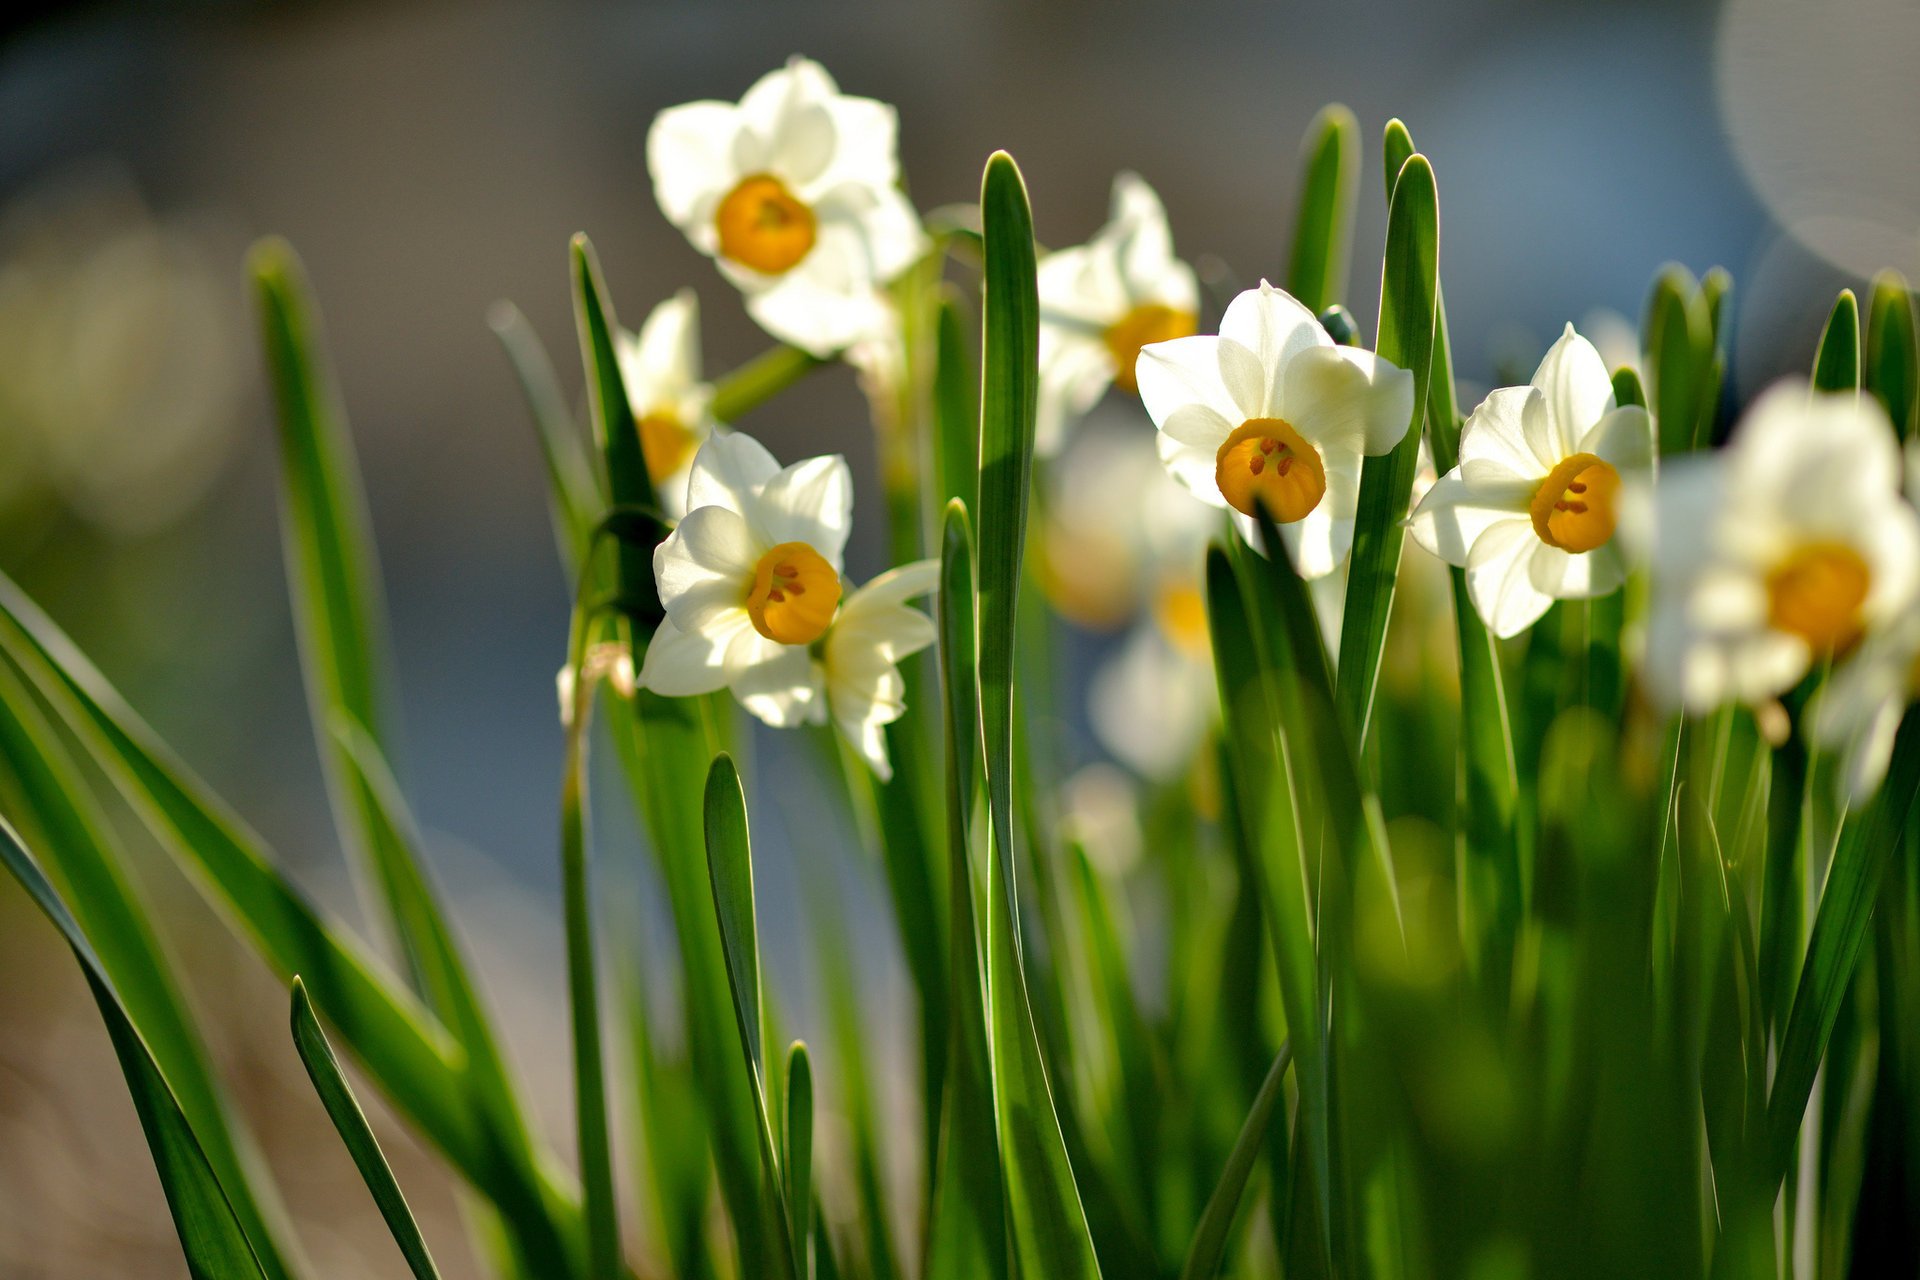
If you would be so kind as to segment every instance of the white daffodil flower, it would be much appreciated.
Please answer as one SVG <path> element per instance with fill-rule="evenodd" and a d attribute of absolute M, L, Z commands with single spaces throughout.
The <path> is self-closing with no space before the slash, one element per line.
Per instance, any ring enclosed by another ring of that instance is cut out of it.
<path fill-rule="evenodd" d="M 1219 335 L 1186 337 L 1142 347 L 1135 376 L 1143 402 L 1158 429 L 1160 458 L 1174 478 L 1207 503 L 1232 509 L 1243 535 L 1253 540 L 1255 503 L 1262 501 L 1273 511 L 1297 571 L 1310 580 L 1331 573 L 1351 547 L 1363 455 L 1384 455 L 1403 438 L 1413 418 L 1413 375 L 1364 350 L 1337 345 L 1309 311 L 1290 295 L 1264 282 L 1234 298 L 1223 317 Z"/>
<path fill-rule="evenodd" d="M 1624 582 L 1628 563 L 1615 537 L 1621 488 L 1649 472 L 1653 461 L 1652 423 L 1644 407 L 1616 405 L 1608 370 L 1595 346 L 1569 326 L 1541 361 L 1530 386 L 1496 389 L 1476 408 L 1461 430 L 1458 465 L 1434 484 L 1408 522 L 1415 540 L 1439 558 L 1466 569 L 1468 591 L 1477 612 L 1496 636 L 1510 637 L 1533 625 L 1557 599 L 1588 599 L 1612 593 Z"/>
<path fill-rule="evenodd" d="M 1731 699 L 1756 704 L 1792 688 L 1820 657 L 1844 653 L 1874 636 L 1913 604 L 1920 586 L 1920 520 L 1901 495 L 1901 457 L 1888 416 L 1870 396 L 1815 394 L 1802 383 L 1787 383 L 1768 392 L 1750 409 L 1723 451 L 1669 461 L 1656 492 L 1655 601 L 1647 639 L 1647 675 L 1653 696 L 1668 705 L 1705 712 Z"/>
<path fill-rule="evenodd" d="M 713 434 L 694 458 L 687 490 L 688 513 L 654 552 L 655 577 L 666 615 L 647 648 L 639 678 L 641 686 L 667 696 L 683 696 L 730 688 L 747 709 L 772 724 L 805 714 L 811 692 L 809 647 L 826 635 L 842 596 L 841 560 L 850 525 L 852 494 L 850 470 L 841 456 L 814 457 L 782 469 L 765 448 L 746 434 Z"/>
<path fill-rule="evenodd" d="M 677 520 L 686 510 L 687 483 L 695 453 L 715 428 L 709 411 L 714 388 L 701 379 L 698 297 L 688 288 L 653 309 L 637 334 L 621 330 L 616 336 L 616 353 L 625 390 L 639 431 L 645 465 L 666 516 Z"/>
<path fill-rule="evenodd" d="M 1111 384 L 1135 392 L 1135 366 L 1145 344 L 1192 335 L 1197 330 L 1198 288 L 1193 269 L 1175 256 L 1165 211 L 1156 193 L 1137 174 L 1121 173 L 1114 181 L 1110 221 L 1087 244 L 1050 253 L 1038 264 L 1038 291 L 1041 313 L 1036 450 L 1045 457 L 1056 451 L 1070 422 L 1086 413 Z"/>
<path fill-rule="evenodd" d="M 844 95 L 821 65 L 798 56 L 751 87 L 738 104 L 704 100 L 667 109 L 654 119 L 647 142 L 648 167 L 662 212 L 747 295 L 747 311 L 770 333 L 819 357 L 830 356 L 887 323 L 882 289 L 918 257 L 926 242 L 917 214 L 898 185 L 895 109 L 875 100 Z"/>

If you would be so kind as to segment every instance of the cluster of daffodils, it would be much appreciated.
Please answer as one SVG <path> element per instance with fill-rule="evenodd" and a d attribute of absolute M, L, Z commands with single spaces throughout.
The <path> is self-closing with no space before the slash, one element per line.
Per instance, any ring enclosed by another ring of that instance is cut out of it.
<path fill-rule="evenodd" d="M 666 696 L 688 696 L 728 689 L 749 712 L 775 728 L 831 721 L 882 779 L 891 776 L 883 729 L 905 711 L 899 661 L 933 643 L 933 623 L 905 602 L 932 589 L 938 564 L 925 560 L 887 572 L 851 591 L 841 561 L 851 524 L 852 484 L 846 461 L 838 456 L 814 457 L 784 468 L 751 436 L 735 433 L 710 437 L 693 459 L 685 499 L 686 514 L 655 551 L 654 569 L 666 617 L 650 640 L 638 678 L 640 686 Z"/>
<path fill-rule="evenodd" d="M 1613 594 L 1638 572 L 1652 580 L 1644 669 L 1655 702 L 1695 714 L 1733 701 L 1763 707 L 1830 670 L 1804 717 L 1816 741 L 1845 752 L 1856 793 L 1876 783 L 1920 663 L 1920 522 L 1904 495 L 1896 437 L 1873 400 L 1782 386 L 1765 396 L 1721 451 L 1671 460 L 1656 482 L 1655 426 L 1645 407 L 1618 403 L 1608 360 L 1569 324 L 1526 386 L 1494 389 L 1463 423 L 1454 466 L 1419 486 L 1407 527 L 1415 544 L 1463 572 L 1468 599 L 1492 635 L 1525 633 L 1555 604 Z M 1229 525 L 1250 541 L 1261 507 L 1277 521 L 1288 556 L 1310 586 L 1335 648 L 1365 457 L 1391 452 L 1420 421 L 1412 373 L 1334 337 L 1309 308 L 1266 281 L 1233 297 L 1207 334 L 1196 272 L 1177 255 L 1163 202 L 1137 174 L 1115 179 L 1109 221 L 1086 242 L 1041 257 L 1037 452 L 1053 466 L 1041 528 L 1042 584 L 1063 616 L 1126 637 L 1091 682 L 1090 726 L 1109 753 L 1146 777 L 1173 777 L 1195 757 L 1218 715 L 1199 579 L 1204 544 Z M 716 423 L 701 366 L 696 299 L 683 290 L 619 340 L 621 371 L 662 511 L 679 523 L 655 555 L 665 619 L 637 674 L 609 669 L 601 677 L 675 696 L 729 689 L 757 717 L 776 727 L 832 720 L 883 777 L 888 769 L 882 728 L 903 713 L 900 659 L 932 643 L 932 623 L 906 603 L 933 585 L 930 561 L 898 568 L 853 591 L 842 577 L 852 486 L 843 460 L 821 456 L 782 469 L 759 444 Z M 893 107 L 842 93 L 822 67 L 798 57 L 755 83 L 737 103 L 701 101 L 663 111 L 648 134 L 648 162 L 661 209 L 743 294 L 748 312 L 772 335 L 818 357 L 844 358 L 876 400 L 898 383 L 906 349 L 892 284 L 934 244 L 901 188 Z M 1141 406 L 1154 431 L 1074 431 L 1110 390 Z"/>

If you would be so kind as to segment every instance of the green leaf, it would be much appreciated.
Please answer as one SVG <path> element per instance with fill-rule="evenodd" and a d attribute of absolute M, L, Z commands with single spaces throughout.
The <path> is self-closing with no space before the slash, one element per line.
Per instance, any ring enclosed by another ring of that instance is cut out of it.
<path fill-rule="evenodd" d="M 191 1275 L 197 1280 L 244 1280 L 265 1275 L 225 1193 L 192 1129 L 91 945 L 10 825 L 0 819 L 0 860 L 64 937 L 79 963 L 103 1018 L 142 1125 Z"/>
<path fill-rule="evenodd" d="M 1621 406 L 1647 406 L 1646 395 L 1639 376 L 1635 370 L 1630 367 L 1623 366 L 1613 372 L 1612 381 L 1616 403 Z"/>
<path fill-rule="evenodd" d="M 1821 335 L 1813 369 L 1812 382 L 1815 390 L 1829 392 L 1858 392 L 1861 383 L 1860 320 L 1857 298 L 1851 289 L 1841 289 Z"/>
<path fill-rule="evenodd" d="M 296 1048 L 319 1097 L 417 1280 L 436 1280 L 438 1272 L 401 1189 L 319 1025 L 303 982 L 297 976 L 292 984 L 291 1029 Z"/>
<path fill-rule="evenodd" d="M 1657 426 L 1660 451 L 1663 456 L 1689 451 L 1701 443 L 1699 425 L 1708 412 L 1709 377 L 1714 356 L 1712 322 L 1697 282 L 1685 268 L 1671 263 L 1656 276 L 1642 329 L 1648 384 L 1648 396 Z"/>
<path fill-rule="evenodd" d="M 813 1085 L 809 1056 L 805 1042 L 796 1041 L 790 1046 L 786 1069 L 786 1126 L 785 1133 L 786 1207 L 789 1229 L 797 1255 L 803 1262 L 808 1257 L 813 1203 L 812 1163 L 813 1141 Z"/>
<path fill-rule="evenodd" d="M 1405 124 L 1397 117 L 1389 120 L 1383 131 L 1383 170 L 1385 195 L 1390 203 L 1399 179 L 1403 173 L 1406 162 L 1415 154 L 1416 149 Z"/>
<path fill-rule="evenodd" d="M 576 673 L 568 722 L 561 797 L 560 855 L 577 1137 L 581 1165 L 590 1276 L 595 1280 L 614 1280 L 620 1270 L 621 1252 L 601 1030 L 593 904 L 595 900 L 589 861 L 586 746 L 594 688 L 581 672 L 591 627 L 583 606 L 576 606 L 569 647 L 569 669 Z M 590 588 L 584 585 L 577 594 L 584 597 Z"/>
<path fill-rule="evenodd" d="M 1219 1274 L 1230 1231 L 1249 1177 L 1263 1147 L 1274 1108 L 1283 1096 L 1283 1080 L 1291 1058 L 1291 1042 L 1285 1042 L 1274 1060 L 1233 1145 L 1218 1182 L 1205 1207 L 1180 1275 L 1181 1280 L 1207 1280 Z"/>
<path fill-rule="evenodd" d="M 1006 1204 L 987 1045 L 983 955 L 976 924 L 975 904 L 984 898 L 986 877 L 975 874 L 970 834 L 977 795 L 979 736 L 971 539 L 964 503 L 950 500 L 945 512 L 937 609 L 946 748 L 950 930 L 951 1029 L 946 1094 L 928 1231 L 927 1280 L 1005 1280 L 1009 1273 L 1005 1231 Z"/>
<path fill-rule="evenodd" d="M 712 894 L 745 1064 L 752 1083 L 760 1139 L 767 1214 L 777 1229 L 776 1273 L 791 1280 L 804 1274 L 804 1260 L 798 1256 L 788 1224 L 786 1191 L 768 1104 L 762 1043 L 763 1016 L 751 858 L 744 793 L 730 755 L 716 755 L 708 775 L 704 806 L 705 841 Z"/>
<path fill-rule="evenodd" d="M 1920 420 L 1920 344 L 1917 340 L 1913 294 L 1902 277 L 1890 270 L 1875 277 L 1870 295 L 1864 375 L 1865 385 L 1886 409 L 1901 440 L 1911 439 Z"/>
<path fill-rule="evenodd" d="M 557 545 L 570 578 L 578 578 L 586 561 L 599 514 L 606 504 L 593 464 L 548 355 L 529 323 L 515 305 L 502 301 L 489 310 L 489 323 L 514 367 L 536 427 L 547 478 L 549 502 Z"/>
<path fill-rule="evenodd" d="M 1409 157 L 1394 187 L 1389 211 L 1376 350 L 1381 359 L 1414 373 L 1413 416 L 1405 436 L 1388 454 L 1364 460 L 1340 647 L 1337 699 L 1341 718 L 1353 742 L 1364 745 L 1394 589 L 1431 375 L 1437 293 L 1438 206 L 1432 171 L 1424 156 Z"/>
<path fill-rule="evenodd" d="M 306 1270 L 291 1243 L 295 1238 L 263 1158 L 241 1118 L 233 1112 L 149 912 L 134 889 L 124 846 L 115 838 L 113 824 L 10 662 L 0 661 L 0 808 L 44 854 L 48 872 L 97 950 L 98 958 L 179 1101 L 269 1278 L 279 1280 Z"/>
<path fill-rule="evenodd" d="M 797 382 L 807 374 L 830 363 L 792 346 L 781 345 L 770 349 L 716 381 L 710 411 L 718 422 L 731 423 Z"/>
<path fill-rule="evenodd" d="M 1303 137 L 1301 193 L 1287 279 L 1289 292 L 1316 314 L 1344 296 L 1358 186 L 1360 147 L 1358 123 L 1349 108 L 1334 103 L 1319 111 Z"/>
<path fill-rule="evenodd" d="M 1920 714 L 1910 710 L 1901 722 L 1886 779 L 1864 813 L 1847 824 L 1828 871 L 1780 1048 L 1767 1108 L 1768 1174 L 1775 1181 L 1786 1173 L 1813 1085 L 1869 932 L 1883 874 L 1893 858 L 1920 785 Z"/>
<path fill-rule="evenodd" d="M 977 499 L 979 436 L 979 384 L 967 338 L 960 302 L 950 294 L 941 298 L 936 334 L 936 362 L 934 380 L 934 421 L 937 443 L 935 458 L 942 507 L 956 499 L 969 503 Z"/>
<path fill-rule="evenodd" d="M 260 842 L 167 750 L 72 644 L 8 579 L 0 575 L 0 649 L 12 660 L 170 853 L 235 920 L 283 981 L 303 974 L 318 1006 L 383 1091 L 463 1175 L 500 1207 L 529 1266 L 547 1275 L 571 1271 L 566 1242 L 578 1227 L 580 1211 L 573 1192 L 529 1160 L 526 1134 L 513 1130 L 510 1118 L 476 1108 L 465 1055 L 451 1036 L 404 988 L 397 986 L 350 936 L 320 916 L 272 863 Z"/>
<path fill-rule="evenodd" d="M 1012 810 L 1014 644 L 1032 461 L 1038 369 L 1038 306 L 1031 213 L 1023 180 L 1011 157 L 1000 151 L 986 165 L 981 198 L 984 233 L 984 364 L 979 469 L 979 700 L 993 847 L 988 873 L 987 960 L 992 1077 L 1014 1242 L 1023 1274 L 1055 1280 L 1084 1280 L 1100 1273 L 1054 1105 L 1030 1005 L 1019 939 Z"/>

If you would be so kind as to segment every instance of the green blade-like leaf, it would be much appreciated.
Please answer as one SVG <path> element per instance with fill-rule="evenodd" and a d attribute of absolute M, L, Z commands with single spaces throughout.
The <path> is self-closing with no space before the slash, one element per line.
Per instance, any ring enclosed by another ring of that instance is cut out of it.
<path fill-rule="evenodd" d="M 1815 390 L 1830 392 L 1858 392 L 1861 382 L 1861 339 L 1858 300 L 1851 289 L 1843 289 L 1838 296 L 1821 335 L 1813 368 L 1812 383 Z"/>
<path fill-rule="evenodd" d="M 1341 299 L 1345 292 L 1360 169 L 1360 144 L 1358 124 L 1351 110 L 1335 103 L 1320 110 L 1303 137 L 1301 194 L 1287 277 L 1289 292 L 1316 314 Z"/>
<path fill-rule="evenodd" d="M 936 334 L 936 361 L 934 379 L 934 420 L 937 444 L 934 452 L 941 506 L 956 500 L 969 503 L 977 500 L 979 435 L 979 383 L 965 329 L 965 321 L 958 300 L 950 294 L 941 299 Z"/>
<path fill-rule="evenodd" d="M 0 575 L 0 649 L 12 660 L 175 859 L 237 923 L 284 981 L 303 974 L 318 1006 L 383 1091 L 464 1176 L 502 1208 L 530 1265 L 547 1274 L 565 1274 L 571 1267 L 566 1242 L 578 1228 L 580 1211 L 573 1194 L 544 1169 L 530 1173 L 522 1156 L 528 1141 L 500 1116 L 475 1108 L 465 1057 L 456 1041 L 347 934 L 323 918 L 274 866 L 261 843 L 158 740 L 65 636 L 6 578 Z"/>
<path fill-rule="evenodd" d="M 319 1097 L 417 1280 L 436 1280 L 438 1272 L 401 1189 L 317 1021 L 303 983 L 296 977 L 292 986 L 291 1029 L 296 1048 Z"/>
<path fill-rule="evenodd" d="M 1909 710 L 1899 727 L 1887 776 L 1864 814 L 1847 824 L 1829 870 L 1784 1031 L 1767 1108 L 1768 1174 L 1776 1180 L 1788 1171 L 1794 1138 L 1801 1124 L 1816 1077 L 1867 938 L 1883 875 L 1895 852 L 1920 788 L 1920 713 Z"/>
<path fill-rule="evenodd" d="M 956 499 L 946 506 L 937 609 L 946 743 L 951 982 L 948 1084 L 930 1213 L 927 1280 L 1003 1280 L 1009 1274 L 1005 1232 L 1005 1195 L 987 1047 L 983 957 L 974 905 L 984 897 L 986 877 L 975 875 L 970 836 L 979 764 L 978 690 L 975 661 L 975 620 L 971 538 L 964 504 Z"/>
<path fill-rule="evenodd" d="M 1873 281 L 1870 297 L 1863 381 L 1887 411 L 1901 440 L 1913 438 L 1916 422 L 1920 422 L 1920 338 L 1916 337 L 1915 299 L 1905 280 L 1896 273 L 1884 272 Z"/>
<path fill-rule="evenodd" d="M 586 559 L 599 513 L 607 505 L 577 421 L 559 384 L 549 356 L 524 316 L 511 302 L 497 302 L 487 315 L 491 326 L 514 367 L 536 429 L 547 477 L 549 501 L 557 547 L 570 578 L 577 578 Z"/>
<path fill-rule="evenodd" d="M 985 246 L 984 355 L 979 471 L 979 699 L 993 848 L 988 870 L 987 941 L 989 1037 L 996 1111 L 1015 1246 L 1024 1274 L 1068 1280 L 1099 1276 L 1099 1268 L 1058 1120 L 1028 996 L 1019 938 L 1013 838 L 1013 696 L 1015 634 L 1032 461 L 1038 376 L 1038 305 L 1032 220 L 1024 182 L 1010 155 L 996 153 L 986 165 L 981 199 Z"/>
<path fill-rule="evenodd" d="M 1692 274 L 1678 264 L 1668 264 L 1655 279 L 1642 330 L 1649 399 L 1657 426 L 1660 452 L 1663 456 L 1686 452 L 1700 444 L 1699 425 L 1706 415 L 1708 384 L 1714 354 L 1712 324 L 1705 301 Z"/>
<path fill-rule="evenodd" d="M 714 758 L 708 777 L 704 803 L 704 827 L 711 890 L 745 1064 L 752 1082 L 760 1139 L 767 1214 L 779 1236 L 773 1252 L 778 1275 L 792 1279 L 803 1274 L 804 1261 L 797 1256 L 788 1223 L 786 1189 L 769 1109 L 762 1044 L 763 1017 L 751 857 L 744 793 L 731 757 L 724 752 Z"/>
<path fill-rule="evenodd" d="M 576 1135 L 580 1153 L 590 1276 L 597 1280 L 613 1280 L 619 1271 L 621 1254 L 602 1039 L 591 874 L 589 862 L 586 745 L 593 691 L 591 682 L 581 672 L 590 626 L 582 608 L 576 608 L 569 648 L 569 669 L 576 673 L 568 722 L 561 799 L 560 853 L 575 1097 Z"/>
<path fill-rule="evenodd" d="M 1363 469 L 1340 646 L 1337 700 L 1342 721 L 1354 743 L 1364 744 L 1393 595 L 1431 374 L 1437 294 L 1438 206 L 1432 171 L 1424 156 L 1409 157 L 1394 187 L 1389 213 L 1376 350 L 1381 359 L 1414 373 L 1413 415 L 1406 435 L 1388 454 L 1366 459 Z"/>
<path fill-rule="evenodd" d="M 1385 195 L 1390 204 L 1399 179 L 1403 172 L 1406 163 L 1415 153 L 1416 149 L 1405 124 L 1398 117 L 1389 120 L 1383 131 L 1383 170 Z"/>
<path fill-rule="evenodd" d="M 1218 1182 L 1207 1203 L 1180 1274 L 1182 1280 L 1208 1280 L 1219 1273 L 1231 1229 L 1249 1177 L 1263 1147 L 1274 1108 L 1282 1098 L 1284 1077 L 1291 1059 L 1291 1042 L 1285 1042 L 1276 1056 L 1233 1145 Z"/>
<path fill-rule="evenodd" d="M 718 422 L 731 423 L 795 383 L 812 371 L 831 363 L 794 347 L 782 345 L 770 349 L 716 381 L 710 411 Z"/>
<path fill-rule="evenodd" d="M 264 1280 L 264 1274 L 223 1188 L 152 1055 L 141 1038 L 98 956 L 11 826 L 0 819 L 0 860 L 64 937 L 80 965 L 105 1022 L 143 1128 L 191 1275 L 197 1280 Z"/>
<path fill-rule="evenodd" d="M 789 1228 L 797 1254 L 804 1261 L 808 1257 L 813 1205 L 812 1165 L 814 1110 L 812 1075 L 808 1051 L 804 1042 L 796 1041 L 790 1046 L 786 1068 L 786 1119 L 785 1134 L 786 1208 Z"/>
<path fill-rule="evenodd" d="M 151 916 L 135 891 L 125 852 L 89 786 L 9 661 L 0 660 L 0 808 L 43 853 L 48 873 L 98 951 L 97 956 L 177 1098 L 267 1275 L 274 1280 L 302 1272 L 292 1230 L 262 1156 L 240 1117 L 233 1112 Z"/>

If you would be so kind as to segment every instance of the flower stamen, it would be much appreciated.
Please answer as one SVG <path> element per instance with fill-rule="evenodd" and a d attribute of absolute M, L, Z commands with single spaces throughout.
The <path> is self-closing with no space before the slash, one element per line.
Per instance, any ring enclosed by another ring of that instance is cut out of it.
<path fill-rule="evenodd" d="M 842 590 L 841 578 L 825 558 L 804 542 L 789 542 L 776 545 L 759 559 L 746 605 L 753 627 L 763 637 L 788 645 L 809 645 L 824 635 L 832 621 Z"/>
<path fill-rule="evenodd" d="M 1576 554 L 1591 551 L 1607 543 L 1614 533 L 1616 521 L 1615 504 L 1621 480 L 1615 467 L 1591 453 L 1578 453 L 1560 461 L 1538 487 L 1530 504 L 1530 515 L 1536 534 L 1547 544 Z"/>
<path fill-rule="evenodd" d="M 766 275 L 780 275 L 797 265 L 812 250 L 817 235 L 814 211 L 795 196 L 781 179 L 765 173 L 746 176 L 721 200 L 715 215 L 721 256 Z"/>
<path fill-rule="evenodd" d="M 1276 418 L 1249 418 L 1221 444 L 1216 461 L 1216 482 L 1223 497 L 1235 510 L 1252 517 L 1263 500 L 1277 523 L 1292 523 L 1301 520 L 1316 508 L 1326 492 L 1325 468 L 1318 451 L 1287 422 Z"/>

